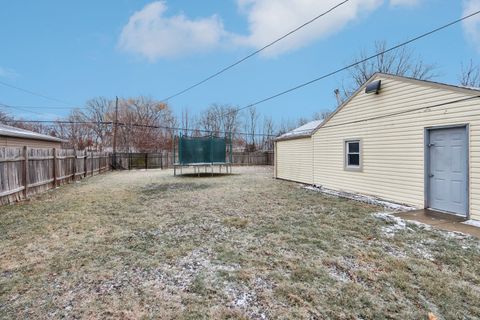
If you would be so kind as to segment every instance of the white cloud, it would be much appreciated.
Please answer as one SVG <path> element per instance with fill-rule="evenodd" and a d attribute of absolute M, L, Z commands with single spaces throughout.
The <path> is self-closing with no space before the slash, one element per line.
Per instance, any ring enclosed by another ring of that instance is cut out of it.
<path fill-rule="evenodd" d="M 226 32 L 220 18 L 216 15 L 205 18 L 191 19 L 182 14 L 167 16 L 167 7 L 164 1 L 157 1 L 149 4 L 139 11 L 134 13 L 120 35 L 119 46 L 122 50 L 142 55 L 153 61 L 159 58 L 172 57 L 191 54 L 230 46 L 237 47 L 249 47 L 258 49 L 301 25 L 314 17 L 338 4 L 338 0 L 236 0 L 241 13 L 246 17 L 248 24 L 248 31 L 245 35 Z M 339 32 L 350 23 L 378 9 L 382 4 L 387 3 L 392 6 L 410 6 L 418 4 L 421 0 L 355 0 L 344 4 L 328 14 L 264 51 L 265 56 L 274 56 L 303 47 L 317 40 L 322 39 Z"/>
<path fill-rule="evenodd" d="M 20 75 L 14 70 L 9 68 L 5 68 L 0 66 L 0 77 L 5 78 L 9 78 L 14 79 L 12 78 L 16 78 Z"/>
<path fill-rule="evenodd" d="M 226 35 L 221 20 L 216 16 L 198 19 L 190 19 L 183 14 L 167 17 L 165 15 L 167 7 L 164 1 L 157 1 L 147 5 L 141 10 L 136 12 L 130 17 L 129 21 L 120 34 L 119 47 L 124 50 L 130 52 L 140 54 L 153 61 L 162 57 L 170 57 L 201 52 L 215 48 L 219 46 Z"/>
<path fill-rule="evenodd" d="M 297 27 L 309 20 L 319 13 L 324 12 L 338 4 L 338 0 L 326 0 L 322 1 L 314 0 L 237 0 L 240 8 L 247 16 L 250 34 L 246 36 L 237 36 L 236 43 L 259 48 Z M 356 0 L 345 4 L 339 7 L 332 12 L 299 31 L 293 36 L 286 38 L 279 43 L 265 51 L 267 55 L 276 55 L 288 51 L 302 47 L 318 39 L 324 38 L 339 31 L 346 26 L 346 24 L 356 19 L 363 14 L 369 13 L 381 5 L 384 0 Z"/>
<path fill-rule="evenodd" d="M 476 47 L 480 53 L 480 15 L 476 15 L 466 20 L 464 20 L 463 25 L 464 32 L 470 42 L 471 41 Z M 463 12 L 463 16 L 465 16 L 480 10 L 480 0 L 464 0 Z"/>
<path fill-rule="evenodd" d="M 419 4 L 420 2 L 420 0 L 390 0 L 390 5 L 395 6 L 415 6 Z"/>

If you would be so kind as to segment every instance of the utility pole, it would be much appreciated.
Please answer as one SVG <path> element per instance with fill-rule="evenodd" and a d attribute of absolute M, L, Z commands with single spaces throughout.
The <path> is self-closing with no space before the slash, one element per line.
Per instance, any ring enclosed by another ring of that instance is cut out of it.
<path fill-rule="evenodd" d="M 115 110 L 115 117 L 113 131 L 113 151 L 114 155 L 116 153 L 117 141 L 117 133 L 118 115 L 118 97 L 116 97 Z"/>
<path fill-rule="evenodd" d="M 116 96 L 115 109 L 115 117 L 113 127 L 113 166 L 115 169 L 116 165 L 116 160 L 117 142 L 117 135 L 118 117 L 118 96 Z"/>

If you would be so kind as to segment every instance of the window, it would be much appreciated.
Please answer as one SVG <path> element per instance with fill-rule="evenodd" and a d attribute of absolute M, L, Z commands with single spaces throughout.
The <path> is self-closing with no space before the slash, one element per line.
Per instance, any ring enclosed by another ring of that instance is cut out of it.
<path fill-rule="evenodd" d="M 361 168 L 361 145 L 360 140 L 352 140 L 350 141 L 346 141 L 345 144 L 345 168 L 348 169 L 360 170 Z"/>

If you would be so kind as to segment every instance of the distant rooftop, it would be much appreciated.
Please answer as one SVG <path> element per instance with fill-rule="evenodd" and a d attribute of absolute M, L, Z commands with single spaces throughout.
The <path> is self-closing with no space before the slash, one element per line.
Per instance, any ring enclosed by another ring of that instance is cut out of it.
<path fill-rule="evenodd" d="M 64 142 L 64 140 L 54 137 L 42 134 L 27 130 L 2 124 L 0 124 L 0 136 L 5 136 L 19 138 L 31 139 L 45 141 L 60 142 Z"/>
<path fill-rule="evenodd" d="M 276 140 L 284 140 L 296 138 L 301 137 L 306 137 L 310 136 L 315 129 L 324 121 L 322 120 L 316 120 L 307 123 L 301 126 L 282 135 L 277 138 Z"/>

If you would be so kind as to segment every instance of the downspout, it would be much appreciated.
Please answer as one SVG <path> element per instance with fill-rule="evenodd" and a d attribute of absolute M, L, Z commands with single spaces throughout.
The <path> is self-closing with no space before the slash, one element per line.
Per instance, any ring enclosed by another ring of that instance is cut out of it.
<path fill-rule="evenodd" d="M 277 179 L 277 166 L 278 168 L 277 163 L 277 141 L 274 141 L 274 178 Z"/>
<path fill-rule="evenodd" d="M 315 185 L 315 180 L 314 182 L 315 176 L 315 149 L 314 138 L 314 134 L 311 135 L 312 151 L 312 185 Z"/>

